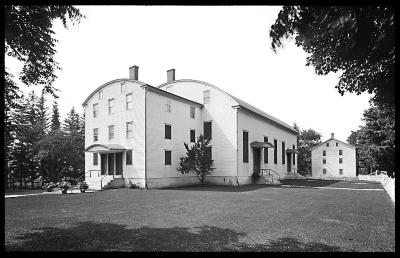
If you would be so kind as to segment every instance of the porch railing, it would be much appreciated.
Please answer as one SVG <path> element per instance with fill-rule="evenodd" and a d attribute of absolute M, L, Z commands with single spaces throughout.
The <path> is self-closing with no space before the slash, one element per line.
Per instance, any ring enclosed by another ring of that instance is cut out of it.
<path fill-rule="evenodd" d="M 101 189 L 103 186 L 102 181 L 104 181 L 102 180 L 108 176 L 112 176 L 113 181 L 115 178 L 115 176 L 121 176 L 123 179 L 123 172 L 122 170 L 117 172 L 119 172 L 119 174 L 114 173 L 118 171 L 111 170 L 113 171 L 108 171 L 109 173 L 111 172 L 112 174 L 107 174 L 102 177 L 100 181 L 101 183 Z"/>
<path fill-rule="evenodd" d="M 264 176 L 264 171 L 265 173 L 265 174 L 270 176 L 272 177 L 272 181 L 274 181 L 274 175 L 277 176 L 278 176 L 278 182 L 280 179 L 280 174 L 279 174 L 272 169 L 268 169 L 270 168 L 266 169 L 261 169 L 260 168 L 261 176 Z"/>

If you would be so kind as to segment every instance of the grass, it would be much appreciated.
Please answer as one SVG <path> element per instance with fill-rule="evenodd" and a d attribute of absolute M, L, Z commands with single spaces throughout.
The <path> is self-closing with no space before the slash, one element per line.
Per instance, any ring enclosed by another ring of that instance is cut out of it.
<path fill-rule="evenodd" d="M 394 206 L 384 191 L 351 191 L 331 189 L 272 187 L 256 185 L 236 187 L 224 186 L 197 186 L 152 190 L 121 189 L 82 194 L 52 195 L 40 195 L 5 199 L 5 251 L 11 251 L 395 251 L 395 231 Z M 372 187 L 368 184 L 362 184 L 363 188 Z M 381 185 L 371 184 L 377 189 Z"/>

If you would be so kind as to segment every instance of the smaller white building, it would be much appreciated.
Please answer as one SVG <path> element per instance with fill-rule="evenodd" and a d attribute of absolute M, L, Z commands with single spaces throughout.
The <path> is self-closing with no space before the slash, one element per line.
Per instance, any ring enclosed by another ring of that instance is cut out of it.
<path fill-rule="evenodd" d="M 319 145 L 315 147 L 311 150 L 311 161 L 312 177 L 325 178 L 337 178 L 343 179 L 356 178 L 356 148 L 349 144 L 341 141 L 334 138 L 334 133 L 331 133 L 331 138 Z"/>

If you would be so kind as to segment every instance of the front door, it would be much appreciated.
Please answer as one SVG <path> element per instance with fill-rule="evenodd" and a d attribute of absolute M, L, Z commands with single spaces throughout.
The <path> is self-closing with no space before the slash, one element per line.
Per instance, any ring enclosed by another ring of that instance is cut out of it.
<path fill-rule="evenodd" d="M 122 175 L 122 168 L 123 170 L 122 161 L 122 154 L 124 153 L 120 152 L 118 153 L 116 153 L 116 175 Z"/>
<path fill-rule="evenodd" d="M 291 163 L 292 165 L 291 157 L 291 153 L 289 153 L 285 154 L 287 155 L 287 172 L 291 172 Z"/>
<path fill-rule="evenodd" d="M 258 148 L 253 148 L 253 172 L 255 173 L 259 173 L 260 169 L 260 149 Z"/>
<path fill-rule="evenodd" d="M 109 153 L 108 156 L 108 175 L 113 175 L 114 173 L 115 167 L 114 169 L 115 153 Z"/>
<path fill-rule="evenodd" d="M 107 154 L 100 154 L 101 158 L 101 173 L 102 175 L 106 175 L 107 167 Z"/>

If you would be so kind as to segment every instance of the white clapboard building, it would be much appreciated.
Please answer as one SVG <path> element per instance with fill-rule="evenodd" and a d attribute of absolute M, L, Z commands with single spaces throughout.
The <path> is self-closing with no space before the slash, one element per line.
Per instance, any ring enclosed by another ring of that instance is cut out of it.
<path fill-rule="evenodd" d="M 323 178 L 335 178 L 339 179 L 348 178 L 346 179 L 356 178 L 356 148 L 349 144 L 341 141 L 334 138 L 334 133 L 331 133 L 331 138 L 322 143 L 311 150 L 311 161 L 312 177 Z"/>
<path fill-rule="evenodd" d="M 212 139 L 209 149 L 216 168 L 207 179 L 207 184 L 233 185 L 238 186 L 252 183 L 251 176 L 254 170 L 271 179 L 282 179 L 295 172 L 297 167 L 297 133 L 293 127 L 237 98 L 211 84 L 202 81 L 189 79 L 175 80 L 175 69 L 167 70 L 167 82 L 157 87 L 151 86 L 138 80 L 138 66 L 131 66 L 129 70 L 129 79 L 118 79 L 105 83 L 93 91 L 83 103 L 85 115 L 85 178 L 90 188 L 101 189 L 107 186 L 122 187 L 131 183 L 148 188 L 157 188 L 199 184 L 198 178 L 191 174 L 183 175 L 177 171 L 180 158 L 186 154 L 184 143 L 194 142 L 201 133 Z"/>

